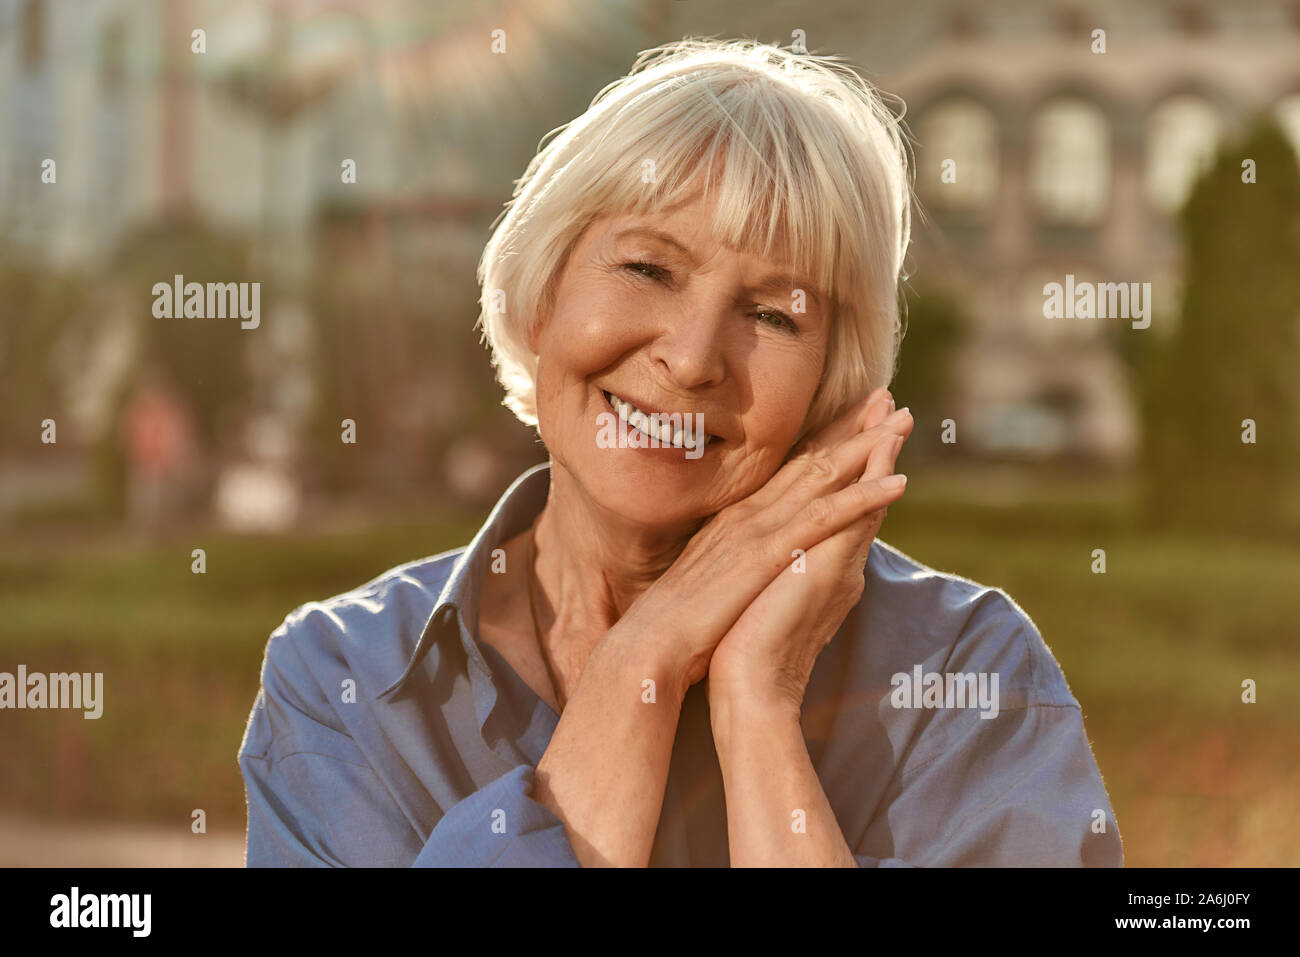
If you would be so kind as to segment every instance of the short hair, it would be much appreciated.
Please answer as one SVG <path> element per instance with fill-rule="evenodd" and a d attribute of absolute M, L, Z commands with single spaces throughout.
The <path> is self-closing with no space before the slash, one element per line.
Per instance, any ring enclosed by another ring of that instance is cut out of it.
<path fill-rule="evenodd" d="M 799 53 L 755 41 L 690 37 L 642 52 L 628 74 L 600 91 L 583 114 L 545 136 L 493 228 L 476 273 L 482 289 L 479 323 L 508 406 L 526 425 L 537 426 L 535 379 L 537 359 L 528 341 L 536 324 L 551 314 L 559 275 L 579 237 L 596 217 L 628 213 L 652 214 L 692 196 L 699 173 L 716 193 L 712 232 L 719 243 L 768 258 L 775 244 L 790 254 L 795 273 L 817 283 L 831 313 L 827 359 L 801 434 L 818 430 L 849 404 L 893 378 L 901 336 L 898 285 L 909 240 L 913 176 L 901 108 L 896 118 L 876 89 L 837 57 Z M 654 160 L 653 182 L 642 182 L 644 160 Z"/>

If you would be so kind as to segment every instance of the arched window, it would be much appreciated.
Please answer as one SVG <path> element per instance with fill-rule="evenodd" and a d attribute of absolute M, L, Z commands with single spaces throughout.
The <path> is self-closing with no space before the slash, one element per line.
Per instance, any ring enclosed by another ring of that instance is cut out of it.
<path fill-rule="evenodd" d="M 996 123 L 991 111 L 977 100 L 967 97 L 951 97 L 929 108 L 919 122 L 918 139 L 924 166 L 919 178 L 923 196 L 934 208 L 953 213 L 977 216 L 991 209 L 997 193 L 999 156 Z"/>
<path fill-rule="evenodd" d="M 1185 94 L 1167 99 L 1152 111 L 1148 123 L 1146 177 L 1146 191 L 1154 207 L 1167 214 L 1173 214 L 1182 206 L 1197 178 L 1212 163 L 1221 135 L 1221 122 L 1217 110 L 1201 97 Z"/>
<path fill-rule="evenodd" d="M 1106 119 L 1100 108 L 1080 96 L 1062 96 L 1044 106 L 1034 118 L 1030 140 L 1030 187 L 1041 220 L 1054 225 L 1085 226 L 1096 224 L 1104 215 L 1108 206 L 1110 185 L 1110 136 Z"/>

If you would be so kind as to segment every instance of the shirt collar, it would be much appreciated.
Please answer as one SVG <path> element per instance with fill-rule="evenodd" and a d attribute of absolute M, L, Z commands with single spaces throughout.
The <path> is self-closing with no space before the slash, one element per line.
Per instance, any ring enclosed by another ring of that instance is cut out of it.
<path fill-rule="evenodd" d="M 483 726 L 496 701 L 496 689 L 488 666 L 474 634 L 470 630 L 471 623 L 477 628 L 482 583 L 490 567 L 493 550 L 526 529 L 543 509 L 549 490 L 550 463 L 542 463 L 527 470 L 512 483 L 493 508 L 487 520 L 461 554 L 457 557 L 412 654 L 400 675 L 376 697 L 383 698 L 403 687 L 423 659 L 434 642 L 453 631 L 457 631 L 467 657 L 479 726 Z"/>

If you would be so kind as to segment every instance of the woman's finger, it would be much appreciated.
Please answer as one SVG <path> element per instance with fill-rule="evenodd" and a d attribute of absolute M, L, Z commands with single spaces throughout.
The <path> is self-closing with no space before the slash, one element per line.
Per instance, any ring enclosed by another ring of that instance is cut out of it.
<path fill-rule="evenodd" d="M 879 479 L 894 473 L 898 456 L 914 425 L 909 413 L 908 417 L 900 424 L 892 440 L 881 439 L 872 450 L 860 480 Z"/>
<path fill-rule="evenodd" d="M 805 438 L 792 449 L 782 466 L 756 494 L 768 501 L 784 495 L 788 488 L 803 472 L 808 462 L 828 449 L 834 448 L 876 424 L 893 410 L 893 401 L 887 389 L 881 387 L 869 394 L 863 401 L 852 406 L 819 432 Z"/>
<path fill-rule="evenodd" d="M 882 525 L 888 509 L 888 504 L 869 512 L 808 551 L 806 559 L 809 565 L 815 564 L 820 566 L 824 563 L 829 567 L 864 570 L 871 546 Z M 898 434 L 891 442 L 881 441 L 873 452 L 861 481 L 875 481 L 893 474 L 896 461 L 906 437 Z"/>
<path fill-rule="evenodd" d="M 821 450 L 830 448 L 851 438 L 856 434 L 872 427 L 894 410 L 893 399 L 888 389 L 882 386 L 870 393 L 863 401 L 852 406 L 820 431 L 804 439 L 792 451 L 791 458 L 813 454 Z"/>
<path fill-rule="evenodd" d="M 902 496 L 906 483 L 906 475 L 891 475 L 881 478 L 853 483 L 829 495 L 815 499 L 797 513 L 779 535 L 784 555 L 795 549 L 808 550 L 875 511 L 887 507 Z"/>
<path fill-rule="evenodd" d="M 859 480 L 873 452 L 887 435 L 910 433 L 912 426 L 910 412 L 904 408 L 883 416 L 878 423 L 834 446 L 805 456 L 790 463 L 769 482 L 772 507 L 783 516 L 791 514 L 812 499 Z"/>

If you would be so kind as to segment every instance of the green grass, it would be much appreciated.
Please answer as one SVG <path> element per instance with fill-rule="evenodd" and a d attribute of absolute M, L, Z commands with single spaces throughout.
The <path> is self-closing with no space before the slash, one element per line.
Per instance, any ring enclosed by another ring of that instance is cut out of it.
<path fill-rule="evenodd" d="M 104 672 L 104 716 L 93 721 L 69 711 L 6 711 L 0 724 L 0 751 L 8 767 L 24 769 L 8 779 L 0 800 L 7 809 L 36 815 L 180 822 L 187 828 L 191 809 L 204 808 L 210 830 L 244 828 L 243 791 L 235 756 L 258 687 L 261 658 L 270 632 L 298 605 L 354 588 L 391 567 L 467 543 L 481 519 L 427 513 L 350 532 L 270 538 L 244 537 L 205 532 L 162 543 L 131 542 L 111 535 L 91 539 L 6 542 L 0 548 L 0 670 L 13 671 L 20 662 L 35 672 Z M 191 572 L 191 548 L 206 549 L 206 574 Z"/>
<path fill-rule="evenodd" d="M 1293 689 L 1300 685 L 1300 545 L 1281 536 L 1262 542 L 1185 532 L 1169 535 L 1144 531 L 1120 484 L 1061 482 L 999 493 L 1016 506 L 960 504 L 959 499 L 997 503 L 998 493 L 951 476 L 914 480 L 906 501 L 892 508 L 881 537 L 924 563 L 1005 589 L 1034 619 L 1084 708 L 1087 729 L 1114 805 L 1130 865 L 1293 865 L 1300 862 L 1300 821 L 1293 812 L 1300 797 L 1300 726 Z M 6 712 L 0 722 L 0 750 L 11 772 L 0 799 L 5 809 L 39 816 L 145 820 L 187 827 L 194 807 L 207 811 L 209 828 L 243 828 L 243 791 L 234 756 L 257 688 L 260 660 L 268 634 L 295 606 L 352 588 L 395 565 L 466 543 L 484 516 L 429 513 L 331 533 L 260 539 L 204 532 L 160 544 L 131 543 L 107 534 L 0 543 L 0 669 L 104 671 L 106 711 L 98 722 L 71 712 Z M 190 548 L 207 551 L 207 575 L 190 573 Z M 1091 573 L 1092 549 L 1106 549 L 1107 574 Z M 1258 703 L 1241 703 L 1242 679 L 1256 680 Z"/>

